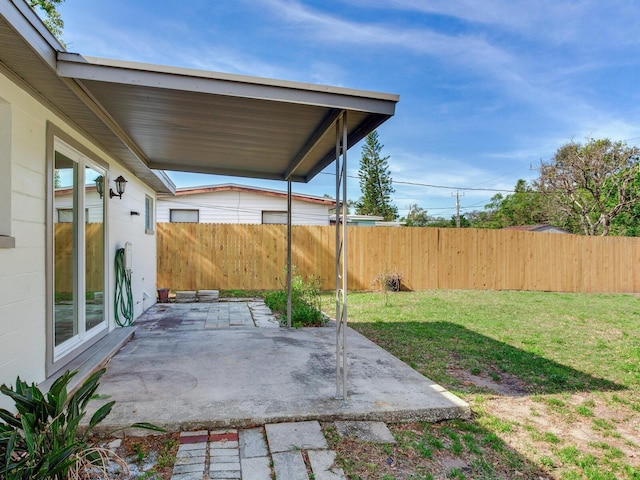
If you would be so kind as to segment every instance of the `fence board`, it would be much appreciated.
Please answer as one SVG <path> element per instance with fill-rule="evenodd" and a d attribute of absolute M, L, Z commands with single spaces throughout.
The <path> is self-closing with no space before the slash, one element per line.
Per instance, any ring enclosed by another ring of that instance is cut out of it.
<path fill-rule="evenodd" d="M 376 277 L 386 271 L 399 271 L 403 276 L 403 286 L 412 290 L 435 289 L 470 289 L 605 292 L 640 292 L 640 274 L 635 267 L 640 261 L 640 238 L 616 237 L 592 237 L 499 230 L 373 227 L 348 227 L 349 288 L 356 290 L 373 290 Z M 197 289 L 246 289 L 267 290 L 282 288 L 286 261 L 286 225 L 193 224 L 160 223 L 157 229 L 158 253 L 158 286 L 176 290 Z M 320 276 L 323 289 L 333 289 L 335 285 L 335 228 L 326 226 L 294 226 L 292 257 L 299 274 Z"/>

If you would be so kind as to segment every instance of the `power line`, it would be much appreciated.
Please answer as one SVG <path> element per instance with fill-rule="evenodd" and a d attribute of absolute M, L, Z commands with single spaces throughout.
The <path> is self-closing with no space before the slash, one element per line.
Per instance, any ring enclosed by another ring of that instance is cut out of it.
<path fill-rule="evenodd" d="M 398 184 L 416 186 L 432 188 L 436 188 L 453 190 L 476 191 L 501 192 L 510 193 L 514 193 L 514 190 L 500 189 L 494 189 L 484 188 L 451 186 L 439 185 L 423 183 L 419 182 L 415 182 L 392 180 L 392 184 Z M 335 174 L 328 172 L 319 172 L 322 174 L 335 176 Z M 358 176 L 351 175 L 347 175 L 348 178 L 360 179 Z"/>

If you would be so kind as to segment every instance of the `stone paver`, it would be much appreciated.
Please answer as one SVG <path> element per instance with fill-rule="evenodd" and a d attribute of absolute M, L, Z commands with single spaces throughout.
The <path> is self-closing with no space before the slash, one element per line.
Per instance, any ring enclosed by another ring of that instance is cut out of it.
<path fill-rule="evenodd" d="M 270 457 L 266 456 L 261 457 L 241 458 L 241 464 L 242 480 L 271 480 L 271 476 Z"/>
<path fill-rule="evenodd" d="M 272 456 L 276 479 L 277 480 L 309 480 L 304 460 L 300 451 L 284 451 L 286 452 L 273 453 Z"/>
<path fill-rule="evenodd" d="M 258 457 L 266 457 L 268 454 L 267 446 L 262 428 L 253 428 L 239 431 L 240 455 L 242 459 Z"/>
<path fill-rule="evenodd" d="M 335 465 L 336 453 L 330 450 L 318 421 L 302 421 L 267 425 L 255 428 L 186 432 L 180 434 L 180 443 L 171 480 L 202 480 L 202 478 L 220 480 L 272 480 L 275 472 L 275 480 L 309 480 L 308 470 L 303 456 L 303 452 L 307 455 L 314 480 L 347 480 L 344 471 Z M 356 436 L 365 441 L 392 443 L 394 437 L 383 422 L 334 422 L 341 435 Z"/>
<path fill-rule="evenodd" d="M 319 422 L 315 421 L 305 421 L 301 422 L 291 422 L 276 424 L 267 424 L 265 427 L 269 448 L 272 453 L 288 451 L 300 449 L 327 449 L 328 445 L 321 429 Z"/>
<path fill-rule="evenodd" d="M 336 421 L 335 424 L 338 434 L 342 437 L 346 437 L 350 436 L 366 442 L 383 443 L 391 443 L 395 445 L 396 441 L 393 435 L 384 422 L 360 421 Z"/>
<path fill-rule="evenodd" d="M 336 457 L 336 452 L 329 450 L 309 450 L 307 453 L 314 476 L 314 480 L 346 480 L 346 477 L 342 469 L 334 465 Z"/>

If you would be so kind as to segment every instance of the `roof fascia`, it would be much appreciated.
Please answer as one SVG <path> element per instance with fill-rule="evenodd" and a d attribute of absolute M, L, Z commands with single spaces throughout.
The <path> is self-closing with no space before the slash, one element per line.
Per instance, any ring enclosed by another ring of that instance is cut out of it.
<path fill-rule="evenodd" d="M 282 174 L 277 173 L 269 174 L 258 171 L 251 171 L 239 170 L 231 168 L 212 167 L 207 165 L 203 165 L 192 167 L 176 162 L 172 164 L 155 164 L 152 159 L 150 163 L 150 168 L 155 169 L 184 172 L 201 173 L 212 174 L 224 176 L 242 177 L 259 179 L 284 181 Z M 292 182 L 301 183 L 306 183 L 305 177 L 293 175 L 290 179 Z"/>
<path fill-rule="evenodd" d="M 0 15 L 4 16 L 8 22 L 52 71 L 56 71 L 57 61 L 57 52 L 66 50 L 64 47 L 47 28 L 34 10 L 23 0 L 8 0 L 0 2 Z"/>
<path fill-rule="evenodd" d="M 158 178 L 167 189 L 173 194 L 177 188 L 175 184 L 164 170 L 151 169 L 152 173 L 158 177 Z"/>
<path fill-rule="evenodd" d="M 112 83 L 150 87 L 264 100 L 375 113 L 391 116 L 395 113 L 395 105 L 399 99 L 397 95 L 317 85 L 211 72 L 189 69 L 89 57 L 68 53 L 60 53 L 58 56 L 57 69 L 59 76 L 83 80 L 103 81 Z"/>
<path fill-rule="evenodd" d="M 288 193 L 275 190 L 232 184 L 225 184 L 223 185 L 192 187 L 184 188 L 176 191 L 175 197 L 179 197 L 191 195 L 213 193 L 233 191 L 286 199 Z M 335 205 L 335 200 L 331 199 L 297 193 L 292 193 L 292 199 L 305 202 L 326 205 L 328 206 Z"/>

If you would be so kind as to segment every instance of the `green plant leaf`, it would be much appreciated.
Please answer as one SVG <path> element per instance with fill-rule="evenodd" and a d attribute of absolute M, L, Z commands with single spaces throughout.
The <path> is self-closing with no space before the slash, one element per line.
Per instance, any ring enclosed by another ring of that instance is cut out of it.
<path fill-rule="evenodd" d="M 87 431 L 91 430 L 107 416 L 109 415 L 113 406 L 116 402 L 115 401 L 111 401 L 101 407 L 95 412 L 90 420 L 88 429 Z"/>
<path fill-rule="evenodd" d="M 8 425 L 10 425 L 14 427 L 20 427 L 21 425 L 21 421 L 8 411 L 3 409 L 0 409 L 0 419 L 6 423 Z"/>
<path fill-rule="evenodd" d="M 145 422 L 137 422 L 139 423 L 135 423 L 131 424 L 129 428 L 138 428 L 153 431 L 162 432 L 166 432 L 166 430 L 158 426 Z"/>

